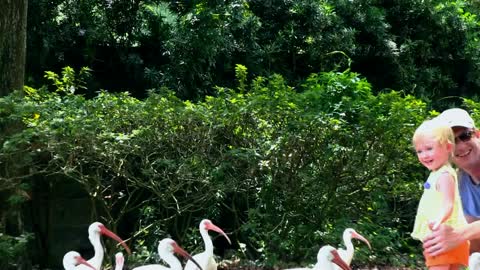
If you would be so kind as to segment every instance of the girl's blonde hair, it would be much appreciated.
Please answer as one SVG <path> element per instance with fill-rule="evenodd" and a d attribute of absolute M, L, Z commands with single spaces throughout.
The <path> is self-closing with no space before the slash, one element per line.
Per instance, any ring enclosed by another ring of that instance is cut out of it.
<path fill-rule="evenodd" d="M 412 140 L 413 144 L 421 137 L 427 135 L 432 136 L 438 142 L 443 145 L 449 143 L 454 146 L 455 139 L 454 134 L 451 128 L 435 118 L 428 120 L 424 121 L 416 130 L 413 136 Z"/>

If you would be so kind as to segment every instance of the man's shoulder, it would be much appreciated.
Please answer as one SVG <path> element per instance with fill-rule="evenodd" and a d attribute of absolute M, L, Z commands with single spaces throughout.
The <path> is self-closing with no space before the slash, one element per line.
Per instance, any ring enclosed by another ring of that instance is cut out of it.
<path fill-rule="evenodd" d="M 468 184 L 468 181 L 465 181 L 465 179 L 463 179 L 468 177 L 468 174 L 463 170 L 459 168 L 456 168 L 457 178 L 457 180 L 461 186 L 462 185 Z"/>
<path fill-rule="evenodd" d="M 476 185 L 471 179 L 469 174 L 465 171 L 457 168 L 456 170 L 457 174 L 457 177 L 460 188 L 462 188 L 462 187 L 471 189 L 475 187 L 475 190 L 479 190 L 480 186 L 480 185 Z"/>

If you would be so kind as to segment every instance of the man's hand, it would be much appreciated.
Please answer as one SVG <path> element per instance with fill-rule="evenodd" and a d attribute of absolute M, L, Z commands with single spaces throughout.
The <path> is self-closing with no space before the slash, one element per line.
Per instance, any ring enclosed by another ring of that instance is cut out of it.
<path fill-rule="evenodd" d="M 429 228 L 433 231 L 434 231 L 438 230 L 439 226 L 443 223 L 440 222 L 442 221 L 440 220 L 436 222 L 435 221 L 429 222 Z"/>
<path fill-rule="evenodd" d="M 432 233 L 426 237 L 423 241 L 424 254 L 430 256 L 436 256 L 441 254 L 451 249 L 456 247 L 463 241 L 463 237 L 453 230 L 453 228 L 448 225 L 442 224 L 439 225 L 438 228 L 433 228 L 435 224 L 430 222 L 429 226 L 432 231 Z"/>

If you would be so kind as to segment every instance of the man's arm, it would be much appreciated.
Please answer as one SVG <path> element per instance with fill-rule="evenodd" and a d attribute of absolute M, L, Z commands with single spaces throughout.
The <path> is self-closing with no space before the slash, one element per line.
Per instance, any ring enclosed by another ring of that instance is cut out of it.
<path fill-rule="evenodd" d="M 450 225 L 441 224 L 436 230 L 432 230 L 432 233 L 426 237 L 423 241 L 424 254 L 431 256 L 436 256 L 458 246 L 459 244 L 468 240 L 480 239 L 480 220 L 468 224 L 460 228 L 454 229 Z M 434 224 L 430 224 L 431 230 Z"/>

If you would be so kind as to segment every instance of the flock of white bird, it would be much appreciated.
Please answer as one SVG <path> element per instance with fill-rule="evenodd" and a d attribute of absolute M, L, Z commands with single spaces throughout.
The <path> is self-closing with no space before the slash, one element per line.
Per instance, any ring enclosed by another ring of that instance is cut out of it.
<path fill-rule="evenodd" d="M 207 219 L 200 221 L 199 229 L 205 245 L 205 250 L 201 253 L 192 256 L 181 247 L 173 239 L 167 238 L 160 241 L 158 247 L 158 255 L 169 267 L 159 264 L 153 264 L 136 267 L 131 270 L 217 270 L 217 265 L 214 259 L 213 249 L 213 243 L 207 231 L 215 231 L 221 234 L 231 243 L 229 238 L 224 231 Z M 64 256 L 63 263 L 65 270 L 102 270 L 102 265 L 104 257 L 104 251 L 100 237 L 103 235 L 107 236 L 122 244 L 128 254 L 132 254 L 129 248 L 121 238 L 109 230 L 101 222 L 94 222 L 89 227 L 88 232 L 89 238 L 94 250 L 94 255 L 90 260 L 85 260 L 78 252 L 74 251 L 67 252 Z M 122 251 L 115 254 L 115 270 L 122 270 L 124 267 L 124 257 Z M 174 256 L 175 253 L 189 259 L 184 269 L 178 259 Z"/>
<path fill-rule="evenodd" d="M 200 233 L 204 242 L 204 251 L 196 255 L 192 256 L 177 244 L 174 240 L 167 238 L 160 241 L 158 247 L 158 255 L 168 266 L 160 264 L 153 264 L 141 266 L 131 269 L 134 270 L 217 270 L 217 264 L 214 258 L 214 249 L 212 240 L 207 231 L 214 231 L 220 233 L 231 244 L 230 240 L 223 230 L 207 219 L 200 221 L 199 227 Z M 99 222 L 94 222 L 89 227 L 88 232 L 89 238 L 94 250 L 94 255 L 90 260 L 85 260 L 78 252 L 74 251 L 67 252 L 64 256 L 63 263 L 65 270 L 102 270 L 102 264 L 104 257 L 104 250 L 100 239 L 101 235 L 105 235 L 119 242 L 125 249 L 128 254 L 131 254 L 129 247 L 125 244 L 123 240 Z M 350 265 L 354 255 L 354 247 L 351 239 L 357 239 L 363 241 L 371 250 L 371 246 L 368 240 L 351 228 L 347 228 L 343 234 L 343 241 L 346 249 L 338 249 L 328 245 L 321 247 L 317 255 L 317 261 L 313 268 L 292 268 L 284 270 L 351 270 Z M 469 265 L 469 270 L 480 270 L 480 253 L 474 253 L 470 256 Z M 115 254 L 115 270 L 123 270 L 125 261 L 122 251 Z M 175 253 L 188 259 L 184 269 L 176 256 L 174 256 Z"/>

